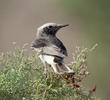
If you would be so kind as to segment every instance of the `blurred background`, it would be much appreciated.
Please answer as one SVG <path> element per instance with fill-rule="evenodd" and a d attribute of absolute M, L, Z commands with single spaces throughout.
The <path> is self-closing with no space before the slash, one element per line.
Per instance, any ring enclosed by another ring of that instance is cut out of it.
<path fill-rule="evenodd" d="M 72 59 L 72 52 L 73 54 L 76 46 L 85 47 L 91 47 L 95 44 L 98 43 L 98 47 L 92 52 L 89 54 L 88 63 L 88 69 L 92 75 L 87 78 L 85 86 L 89 89 L 94 87 L 95 84 L 97 86 L 97 90 L 95 94 L 98 97 L 102 99 L 100 100 L 109 100 L 110 88 L 110 57 L 110 52 L 109 54 L 110 48 L 110 1 L 108 0 L 0 0 L 0 52 L 6 52 L 12 50 L 13 47 L 12 42 L 17 42 L 17 44 L 21 46 L 25 43 L 29 43 L 29 46 L 34 39 L 35 39 L 37 27 L 38 27 L 44 24 L 44 23 L 51 22 L 62 24 L 70 24 L 70 26 L 63 29 L 59 31 L 57 35 L 64 43 L 67 48 L 69 55 L 69 56 L 66 60 L 67 63 L 71 61 Z"/>

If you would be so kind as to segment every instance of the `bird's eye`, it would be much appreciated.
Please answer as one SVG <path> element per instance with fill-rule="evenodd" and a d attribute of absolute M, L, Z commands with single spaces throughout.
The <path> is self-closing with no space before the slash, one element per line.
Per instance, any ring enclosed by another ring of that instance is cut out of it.
<path fill-rule="evenodd" d="M 52 26 L 49 26 L 49 28 L 52 28 Z"/>

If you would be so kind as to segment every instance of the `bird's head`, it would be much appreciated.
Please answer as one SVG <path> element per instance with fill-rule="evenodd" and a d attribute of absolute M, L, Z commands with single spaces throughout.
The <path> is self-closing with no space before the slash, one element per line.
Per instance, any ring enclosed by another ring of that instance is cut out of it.
<path fill-rule="evenodd" d="M 55 36 L 57 31 L 62 28 L 68 26 L 70 24 L 61 24 L 51 23 L 47 23 L 43 25 L 37 29 L 37 37 L 41 37 L 50 36 Z"/>

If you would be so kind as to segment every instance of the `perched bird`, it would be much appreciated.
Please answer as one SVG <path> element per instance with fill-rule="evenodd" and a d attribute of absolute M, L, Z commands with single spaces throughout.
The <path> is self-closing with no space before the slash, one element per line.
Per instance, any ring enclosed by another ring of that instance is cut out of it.
<path fill-rule="evenodd" d="M 67 55 L 67 51 L 64 45 L 63 44 L 56 36 L 57 31 L 62 28 L 68 26 L 68 24 L 60 24 L 52 23 L 49 23 L 45 24 L 37 29 L 37 33 L 36 36 L 37 34 L 36 40 L 32 43 L 31 47 L 36 50 L 39 50 L 37 49 L 42 48 L 42 54 L 39 56 L 44 65 L 44 69 L 46 73 L 48 70 L 46 63 L 47 64 L 48 64 L 53 68 L 54 72 L 58 74 L 62 74 L 66 72 L 69 73 L 73 73 L 73 72 L 69 67 L 64 64 L 64 59 Z"/>

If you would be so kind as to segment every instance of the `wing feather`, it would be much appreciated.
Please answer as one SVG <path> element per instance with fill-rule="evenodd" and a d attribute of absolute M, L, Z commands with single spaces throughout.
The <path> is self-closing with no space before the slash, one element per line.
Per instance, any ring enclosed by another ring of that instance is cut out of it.
<path fill-rule="evenodd" d="M 43 47 L 43 53 L 46 54 L 57 56 L 62 57 L 63 58 L 67 56 L 67 52 L 66 49 L 63 44 L 59 39 L 51 41 L 51 42 L 45 39 L 37 39 L 39 40 L 35 40 L 32 44 L 32 47 L 36 48 L 40 48 Z"/>

